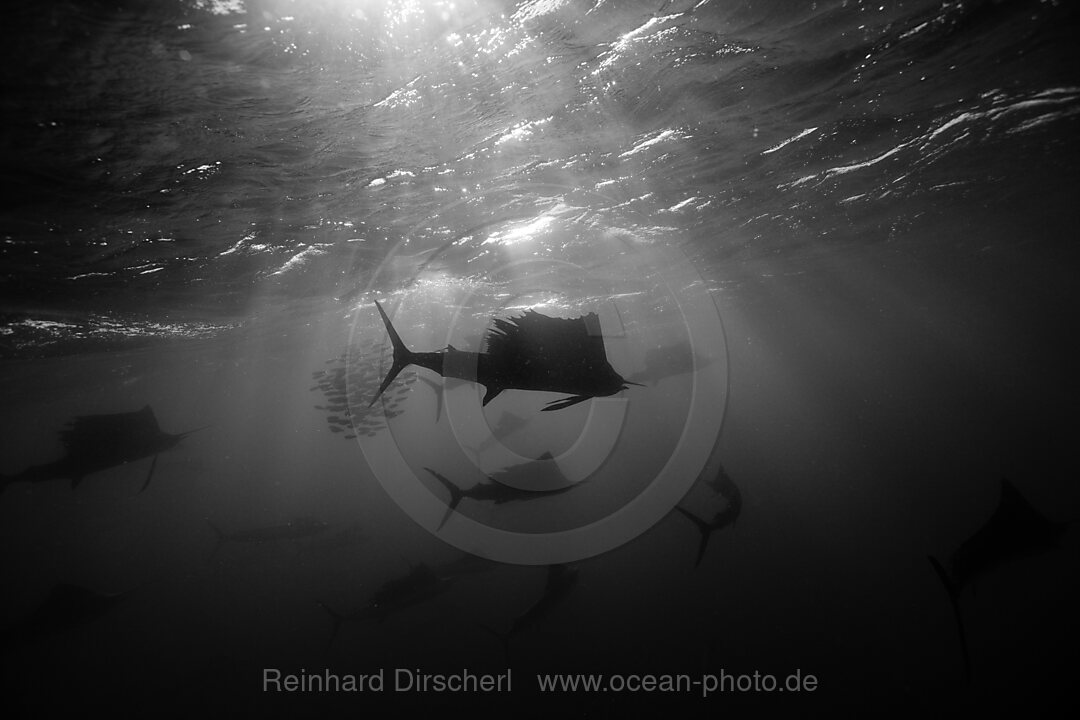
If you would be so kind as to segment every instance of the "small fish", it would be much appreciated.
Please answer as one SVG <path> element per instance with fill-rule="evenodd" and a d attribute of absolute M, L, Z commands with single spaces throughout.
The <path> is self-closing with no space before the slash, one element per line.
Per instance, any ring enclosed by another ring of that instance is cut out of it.
<path fill-rule="evenodd" d="M 376 306 L 393 346 L 393 363 L 371 403 L 373 405 L 401 371 L 411 364 L 424 367 L 442 376 L 474 382 L 484 386 L 486 391 L 482 402 L 485 406 L 504 390 L 514 389 L 546 392 L 569 393 L 570 397 L 548 403 L 544 411 L 563 409 L 595 397 L 609 396 L 628 388 L 629 384 L 640 384 L 626 381 L 612 368 L 607 359 L 598 316 L 594 313 L 574 319 L 553 318 L 531 310 L 519 317 L 494 319 L 495 328 L 487 334 L 485 352 L 477 353 L 457 350 L 450 344 L 445 350 L 430 352 L 413 352 L 406 347 L 381 305 L 376 301 Z"/>

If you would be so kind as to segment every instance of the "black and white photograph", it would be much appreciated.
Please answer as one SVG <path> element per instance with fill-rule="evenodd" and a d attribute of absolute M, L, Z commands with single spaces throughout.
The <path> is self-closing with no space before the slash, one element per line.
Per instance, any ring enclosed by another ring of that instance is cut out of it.
<path fill-rule="evenodd" d="M 174 718 L 434 718 L 1045 717 L 1075 710 L 1080 630 L 1080 385 L 1076 371 L 1080 300 L 1080 6 L 1066 0 L 59 0 L 7 6 L 0 30 L 0 709 L 5 718 L 133 717 Z"/>

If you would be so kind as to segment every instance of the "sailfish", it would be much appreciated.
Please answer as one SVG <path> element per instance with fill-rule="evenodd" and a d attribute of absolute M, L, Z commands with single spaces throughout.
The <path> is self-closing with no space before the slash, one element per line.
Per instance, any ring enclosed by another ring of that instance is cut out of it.
<path fill-rule="evenodd" d="M 954 615 L 965 668 L 965 677 L 970 680 L 971 664 L 959 602 L 960 595 L 967 586 L 973 585 L 979 577 L 1014 559 L 1043 553 L 1058 547 L 1060 539 L 1074 521 L 1056 522 L 1048 519 L 1025 499 L 1007 478 L 1001 481 L 1001 494 L 997 507 L 985 524 L 955 550 L 949 559 L 949 570 L 935 556 L 927 556 L 947 592 Z"/>
<path fill-rule="evenodd" d="M 365 605 L 350 613 L 342 613 L 332 608 L 327 602 L 316 601 L 331 617 L 333 624 L 330 642 L 332 644 L 344 622 L 374 620 L 381 622 L 388 616 L 430 599 L 448 589 L 456 578 L 439 574 L 425 564 L 413 565 L 407 574 L 390 580 L 377 589 Z"/>
<path fill-rule="evenodd" d="M 133 412 L 77 416 L 59 434 L 66 453 L 60 460 L 30 467 L 15 475 L 0 476 L 0 492 L 11 482 L 39 482 L 57 479 L 69 479 L 73 490 L 88 475 L 135 460 L 154 456 L 140 493 L 149 485 L 160 453 L 173 447 L 185 437 L 201 428 L 177 434 L 166 433 L 161 430 L 151 407 L 147 404 L 141 409 Z"/>
<path fill-rule="evenodd" d="M 54 586 L 47 596 L 29 616 L 0 633 L 0 654 L 34 643 L 43 638 L 64 632 L 90 622 L 106 614 L 130 596 L 133 590 L 116 593 L 104 593 L 74 584 L 62 583 Z"/>
<path fill-rule="evenodd" d="M 424 367 L 444 377 L 461 379 L 483 385 L 486 391 L 482 401 L 485 406 L 503 391 L 512 389 L 566 393 L 570 396 L 548 403 L 544 411 L 563 409 L 592 398 L 614 395 L 634 383 L 626 380 L 608 363 L 598 316 L 595 312 L 575 319 L 553 318 L 530 309 L 518 317 L 494 319 L 494 327 L 486 335 L 486 352 L 461 351 L 449 345 L 443 351 L 413 352 L 406 347 L 380 303 L 376 301 L 376 306 L 385 326 L 393 347 L 393 363 L 371 403 L 375 402 L 401 371 L 411 364 Z"/>
<path fill-rule="evenodd" d="M 479 627 L 498 638 L 502 645 L 505 658 L 509 662 L 510 651 L 509 644 L 511 639 L 520 633 L 540 625 L 556 605 L 560 604 L 575 585 L 579 572 L 577 568 L 563 564 L 548 565 L 544 590 L 540 598 L 523 613 L 514 619 L 506 634 L 480 623 Z"/>
<path fill-rule="evenodd" d="M 714 515 L 708 522 L 680 506 L 674 508 L 692 522 L 701 534 L 695 566 L 699 566 L 705 554 L 710 536 L 715 532 L 721 530 L 729 525 L 734 525 L 741 513 L 742 507 L 742 498 L 741 491 L 721 465 L 716 475 L 710 477 L 703 475 L 698 478 L 726 500 L 726 506 Z"/>
<path fill-rule="evenodd" d="M 499 476 L 513 471 L 510 469 L 505 469 L 488 478 L 488 482 L 481 482 L 467 489 L 460 488 L 445 476 L 430 468 L 425 468 L 436 480 L 446 488 L 450 495 L 450 501 L 447 505 L 447 509 L 438 527 L 442 528 L 450 517 L 454 515 L 458 506 L 462 500 L 467 498 L 482 502 L 488 501 L 498 505 L 509 502 L 534 500 L 564 493 L 574 488 L 578 484 L 567 484 L 556 489 L 542 490 L 533 490 L 523 489 L 500 481 Z M 524 463 L 515 467 L 528 469 L 538 464 L 544 464 L 554 459 L 550 452 L 546 452 L 534 462 Z"/>

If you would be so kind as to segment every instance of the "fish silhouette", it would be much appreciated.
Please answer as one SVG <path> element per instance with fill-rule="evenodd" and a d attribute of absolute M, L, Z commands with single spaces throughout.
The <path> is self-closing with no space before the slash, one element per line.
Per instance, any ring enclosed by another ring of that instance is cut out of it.
<path fill-rule="evenodd" d="M 46 597 L 29 616 L 4 632 L 0 640 L 0 647 L 5 651 L 36 642 L 40 639 L 89 623 L 106 614 L 128 597 L 131 591 L 110 594 L 99 592 L 76 584 L 62 583 L 54 586 Z"/>
<path fill-rule="evenodd" d="M 511 502 L 528 501 L 560 494 L 572 489 L 577 486 L 573 484 L 549 490 L 532 490 L 524 489 L 498 481 L 498 476 L 503 473 L 512 472 L 514 468 L 509 468 L 488 478 L 488 482 L 480 482 L 467 489 L 460 488 L 443 475 L 430 468 L 425 468 L 434 478 L 448 490 L 450 497 L 446 512 L 439 526 L 440 530 L 455 512 L 461 501 L 466 498 L 481 502 L 490 502 L 496 505 Z M 545 462 L 553 459 L 550 453 L 546 453 L 537 460 Z M 531 462 L 522 464 L 527 467 L 535 464 Z"/>
<path fill-rule="evenodd" d="M 156 465 L 158 454 L 173 447 L 185 437 L 202 428 L 178 434 L 165 433 L 161 430 L 150 406 L 146 405 L 140 410 L 134 412 L 79 416 L 70 421 L 65 429 L 60 431 L 60 439 L 66 451 L 65 456 L 54 462 L 30 467 L 15 475 L 0 477 L 0 491 L 12 482 L 41 482 L 56 479 L 69 479 L 73 489 L 88 475 L 135 460 L 154 456 L 140 493 L 149 485 Z"/>
<path fill-rule="evenodd" d="M 218 552 L 223 544 L 228 541 L 239 542 L 262 542 L 311 537 L 324 532 L 329 528 L 328 524 L 317 519 L 306 517 L 297 517 L 284 524 L 280 525 L 250 528 L 229 533 L 225 533 L 212 522 L 207 520 L 216 537 L 216 544 L 214 550 L 211 554 L 211 558 Z"/>
<path fill-rule="evenodd" d="M 387 581 L 373 594 L 367 603 L 351 613 L 340 613 L 321 600 L 316 603 L 330 615 L 333 622 L 331 641 L 332 644 L 344 622 L 374 620 L 381 622 L 388 616 L 436 596 L 449 588 L 454 578 L 438 574 L 424 563 L 412 567 L 406 575 Z"/>
<path fill-rule="evenodd" d="M 508 411 L 503 413 L 496 425 L 491 430 L 491 435 L 482 442 L 479 446 L 475 448 L 475 451 L 482 454 L 496 444 L 525 427 L 529 423 L 528 419 Z"/>
<path fill-rule="evenodd" d="M 1060 538 L 1074 521 L 1058 522 L 1051 521 L 1029 504 L 1008 479 L 1002 479 L 1001 494 L 997 507 L 986 523 L 958 547 L 949 558 L 949 570 L 935 556 L 927 556 L 947 592 L 955 619 L 964 662 L 965 676 L 970 681 L 971 663 L 959 601 L 964 588 L 973 585 L 980 577 L 1013 560 L 1045 553 L 1058 547 Z"/>
<path fill-rule="evenodd" d="M 721 465 L 717 474 L 703 482 L 723 497 L 726 501 L 726 506 L 707 521 L 679 506 L 674 508 L 694 523 L 701 535 L 695 566 L 699 566 L 705 554 L 709 539 L 713 533 L 735 523 L 741 513 L 742 505 L 742 499 L 741 492 Z"/>
<path fill-rule="evenodd" d="M 425 384 L 432 388 L 435 395 L 436 403 L 435 422 L 438 423 L 442 415 L 444 400 L 444 389 L 442 385 L 426 377 L 421 377 L 420 380 Z"/>
<path fill-rule="evenodd" d="M 345 548 L 351 547 L 365 543 L 371 539 L 364 525 L 359 522 L 352 522 L 347 524 L 328 529 L 304 544 L 300 551 L 304 555 L 319 555 Z"/>
<path fill-rule="evenodd" d="M 651 348 L 647 352 L 645 358 L 645 367 L 640 371 L 633 373 L 629 378 L 637 382 L 648 385 L 655 385 L 666 378 L 688 373 L 694 370 L 706 367 L 712 363 L 712 359 L 696 355 L 688 340 L 682 340 L 674 343 Z"/>
<path fill-rule="evenodd" d="M 500 640 L 507 662 L 509 662 L 509 643 L 513 637 L 542 623 L 554 607 L 560 603 L 575 585 L 578 575 L 578 569 L 561 563 L 548 566 L 545 586 L 541 597 L 524 612 L 512 621 L 510 629 L 505 633 L 501 633 L 485 625 L 479 626 Z"/>
<path fill-rule="evenodd" d="M 442 578 L 453 578 L 480 573 L 490 572 L 499 568 L 503 564 L 474 553 L 468 552 L 451 561 L 435 567 L 435 572 Z"/>
<path fill-rule="evenodd" d="M 563 409 L 592 398 L 613 395 L 633 384 L 625 380 L 612 368 L 607 359 L 598 316 L 594 313 L 574 319 L 553 318 L 531 310 L 518 317 L 494 319 L 495 326 L 486 336 L 486 352 L 459 351 L 450 344 L 445 350 L 430 352 L 413 352 L 406 347 L 381 305 L 376 301 L 376 305 L 393 346 L 393 363 L 371 403 L 375 402 L 403 369 L 410 365 L 424 367 L 444 377 L 462 379 L 483 385 L 486 391 L 481 404 L 486 405 L 504 390 L 514 389 L 536 391 L 568 393 L 569 397 L 548 403 L 544 411 Z"/>

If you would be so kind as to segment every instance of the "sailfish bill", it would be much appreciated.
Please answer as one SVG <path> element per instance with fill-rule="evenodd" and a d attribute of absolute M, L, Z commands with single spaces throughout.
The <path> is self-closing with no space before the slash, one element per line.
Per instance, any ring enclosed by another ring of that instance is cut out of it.
<path fill-rule="evenodd" d="M 550 402 L 543 410 L 550 411 L 567 408 L 592 398 L 614 395 L 632 384 L 619 375 L 608 362 L 597 314 L 593 313 L 574 319 L 555 318 L 530 310 L 518 317 L 494 319 L 494 327 L 486 335 L 486 352 L 461 351 L 450 345 L 442 351 L 416 352 L 408 349 L 380 303 L 376 301 L 376 305 L 393 347 L 393 362 L 371 404 L 381 396 L 402 370 L 411 365 L 427 368 L 443 377 L 460 379 L 483 385 L 485 392 L 482 402 L 485 406 L 503 391 L 510 389 L 563 393 L 571 396 Z"/>

